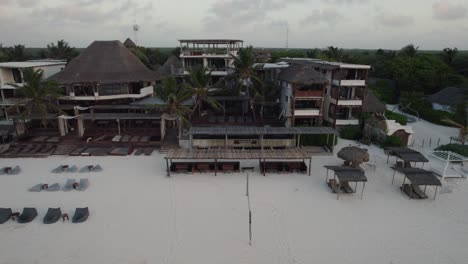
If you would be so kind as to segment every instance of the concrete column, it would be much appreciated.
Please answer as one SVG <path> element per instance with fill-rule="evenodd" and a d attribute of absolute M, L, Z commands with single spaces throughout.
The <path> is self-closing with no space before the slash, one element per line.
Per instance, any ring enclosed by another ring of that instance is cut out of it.
<path fill-rule="evenodd" d="M 85 130 L 83 117 L 77 117 L 77 136 L 79 137 L 83 137 L 84 133 Z"/>
<path fill-rule="evenodd" d="M 65 136 L 66 134 L 66 128 L 65 121 L 63 117 L 58 117 L 58 124 L 60 135 L 61 136 Z"/>

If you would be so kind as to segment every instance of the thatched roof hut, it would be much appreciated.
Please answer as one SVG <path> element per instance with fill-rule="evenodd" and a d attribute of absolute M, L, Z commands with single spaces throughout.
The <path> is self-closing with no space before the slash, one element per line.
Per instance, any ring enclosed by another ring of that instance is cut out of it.
<path fill-rule="evenodd" d="M 370 158 L 368 151 L 365 149 L 353 146 L 349 146 L 351 147 L 345 147 L 340 150 L 337 154 L 338 157 L 346 161 L 351 163 L 350 165 L 354 167 L 359 167 L 359 165 L 365 162 L 368 162 Z"/>
<path fill-rule="evenodd" d="M 183 67 L 182 62 L 177 56 L 171 55 L 166 61 L 159 69 L 160 74 L 165 77 L 165 76 L 176 75 L 180 74 L 182 70 L 182 74 L 183 72 Z"/>
<path fill-rule="evenodd" d="M 150 70 L 128 49 L 119 41 L 95 41 L 69 63 L 67 67 L 60 72 L 50 77 L 49 80 L 54 80 L 61 84 L 90 83 L 125 83 L 145 81 L 152 82 L 160 79 L 159 73 Z"/>
<path fill-rule="evenodd" d="M 323 77 L 321 73 L 317 72 L 312 66 L 303 64 L 299 64 L 293 63 L 289 67 L 282 70 L 278 77 L 279 80 L 286 81 L 290 83 L 302 84 L 304 85 L 319 84 L 323 84 L 327 83 L 327 78 Z"/>
<path fill-rule="evenodd" d="M 124 41 L 123 45 L 128 48 L 136 48 L 137 46 L 133 40 L 129 38 L 128 38 Z"/>
<path fill-rule="evenodd" d="M 370 90 L 368 90 L 365 97 L 363 101 L 363 110 L 361 111 L 368 113 L 381 114 L 385 113 L 386 109 L 386 105 L 377 98 L 374 93 Z"/>

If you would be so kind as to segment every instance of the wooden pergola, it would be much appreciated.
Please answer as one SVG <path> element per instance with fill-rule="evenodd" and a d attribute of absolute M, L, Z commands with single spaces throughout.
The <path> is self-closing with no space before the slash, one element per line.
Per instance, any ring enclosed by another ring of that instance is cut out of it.
<path fill-rule="evenodd" d="M 419 192 L 419 186 L 424 186 L 423 192 L 425 195 L 427 186 L 435 186 L 434 200 L 436 199 L 437 191 L 438 187 L 442 185 L 440 180 L 435 176 L 433 172 L 418 168 L 409 168 L 395 167 L 391 167 L 394 171 L 392 182 L 393 185 L 395 175 L 397 171 L 404 175 L 402 190 L 402 192 L 407 178 L 411 183 L 409 186 L 409 196 L 411 200 L 413 198 L 411 193 L 415 193 Z"/>
<path fill-rule="evenodd" d="M 252 150 L 226 149 L 174 149 L 169 151 L 166 155 L 167 176 L 170 176 L 170 166 L 173 160 L 214 160 L 215 164 L 217 164 L 219 160 L 257 160 L 265 162 L 267 160 L 296 160 L 309 161 L 308 171 L 309 177 L 311 174 L 311 167 L 312 155 L 301 149 L 297 148 L 289 148 L 291 149 L 286 149 L 274 150 L 276 149 Z M 215 175 L 218 173 L 215 165 Z M 264 174 L 265 176 L 265 169 Z"/>
<path fill-rule="evenodd" d="M 424 155 L 417 151 L 406 147 L 388 147 L 384 149 L 387 155 L 387 165 L 391 156 L 395 156 L 395 163 L 397 163 L 399 158 L 400 159 L 405 163 L 403 167 L 408 167 L 407 164 L 411 164 L 411 162 L 413 162 L 415 168 L 417 163 L 422 163 L 422 168 L 424 168 L 424 163 L 430 162 L 429 161 Z"/>
<path fill-rule="evenodd" d="M 354 192 L 358 191 L 357 190 L 357 185 L 360 181 L 363 185 L 361 193 L 361 200 L 362 200 L 365 187 L 365 183 L 367 182 L 367 176 L 366 178 L 365 173 L 362 169 L 346 166 L 324 166 L 327 170 L 326 177 L 326 181 L 328 184 L 328 174 L 331 169 L 334 173 L 334 180 L 338 179 L 339 181 L 338 188 L 340 188 L 342 183 L 345 183 L 354 182 L 355 184 Z M 336 190 L 337 196 L 337 201 L 339 198 L 340 190 Z"/>

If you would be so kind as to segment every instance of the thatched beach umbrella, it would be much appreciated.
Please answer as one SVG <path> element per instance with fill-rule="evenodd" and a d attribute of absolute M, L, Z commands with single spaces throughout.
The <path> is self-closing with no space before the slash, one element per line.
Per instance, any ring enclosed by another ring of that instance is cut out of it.
<path fill-rule="evenodd" d="M 369 160 L 369 154 L 367 150 L 368 149 L 365 149 L 353 146 L 349 146 L 351 147 L 345 147 L 340 150 L 337 154 L 338 157 L 344 160 L 345 160 L 346 163 L 350 163 L 351 166 L 356 167 L 357 167 L 364 162 L 368 162 Z"/>

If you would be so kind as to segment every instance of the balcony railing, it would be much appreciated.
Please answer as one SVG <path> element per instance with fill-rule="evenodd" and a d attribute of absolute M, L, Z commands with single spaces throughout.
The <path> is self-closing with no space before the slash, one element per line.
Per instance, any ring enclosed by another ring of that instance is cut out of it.
<path fill-rule="evenodd" d="M 145 97 L 153 94 L 154 90 L 153 86 L 150 86 L 148 87 L 141 88 L 140 92 L 136 94 L 123 94 L 105 95 L 101 95 L 98 93 L 94 93 L 94 96 L 77 96 L 72 92 L 70 92 L 69 96 L 64 96 L 59 99 L 66 100 L 100 100 L 121 99 L 132 98 L 137 99 Z"/>
<path fill-rule="evenodd" d="M 323 97 L 323 91 L 321 90 L 303 90 L 295 89 L 294 91 L 294 95 L 297 97 Z"/>

